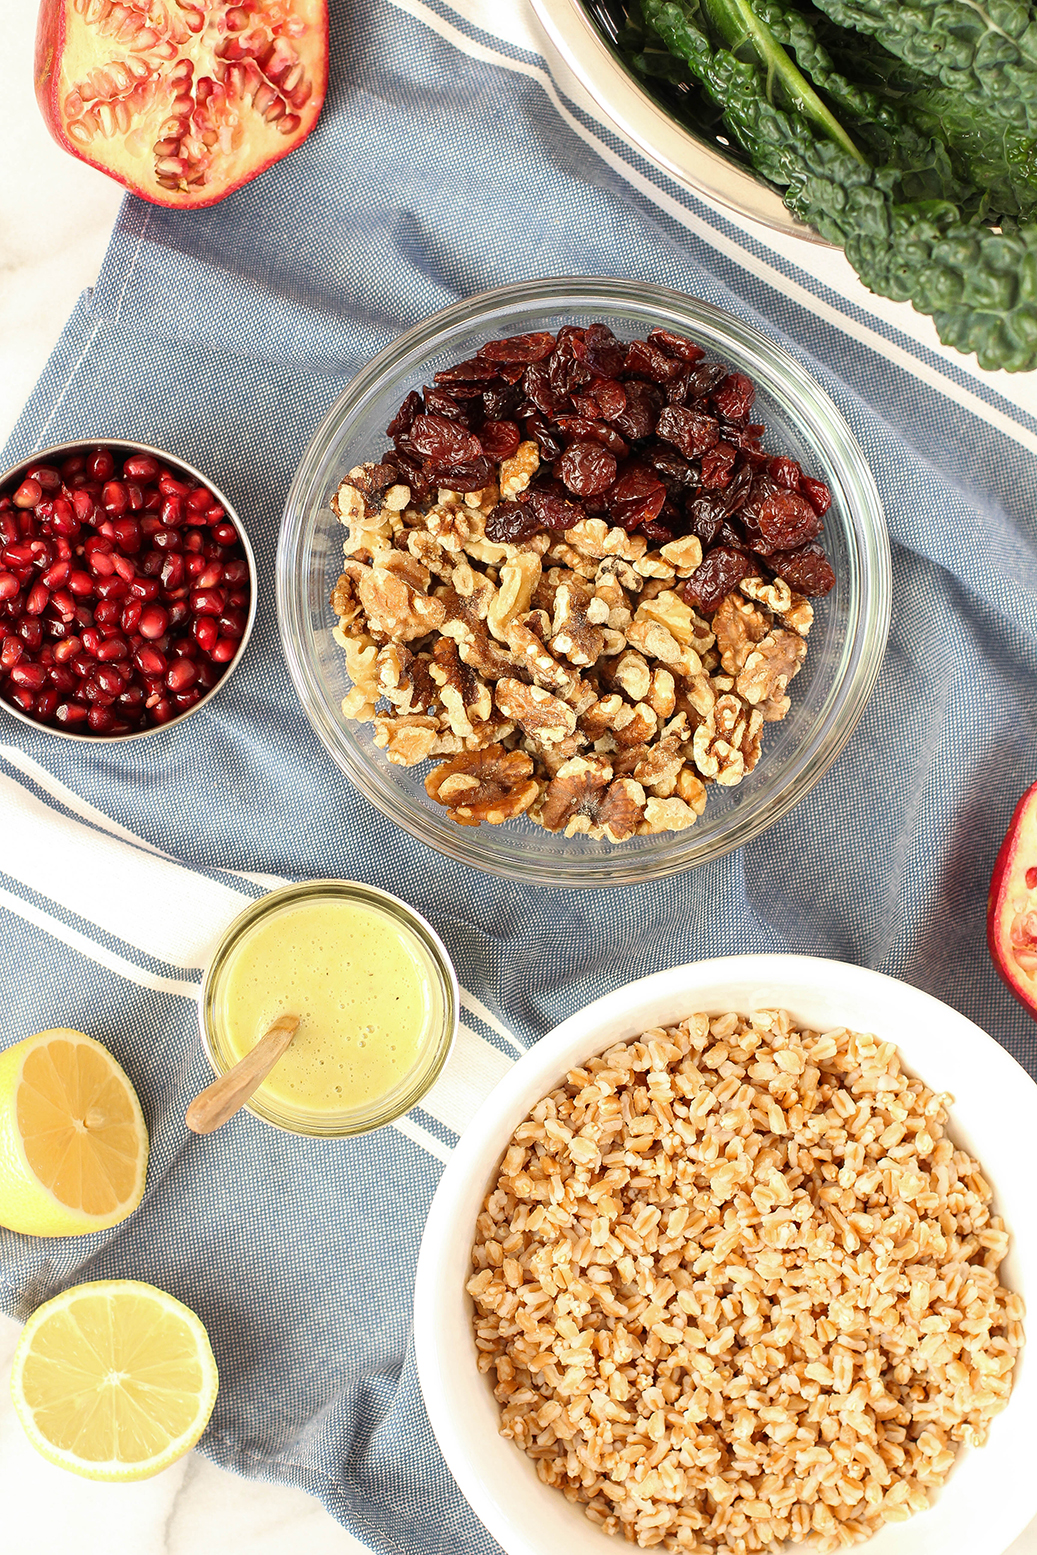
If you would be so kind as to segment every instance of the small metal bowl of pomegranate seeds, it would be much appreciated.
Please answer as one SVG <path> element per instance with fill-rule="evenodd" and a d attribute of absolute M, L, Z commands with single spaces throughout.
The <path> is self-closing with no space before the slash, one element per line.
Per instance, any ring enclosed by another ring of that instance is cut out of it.
<path fill-rule="evenodd" d="M 230 503 L 206 476 L 178 457 L 143 444 L 106 438 L 74 441 L 30 455 L 0 477 L 0 705 L 16 717 L 57 734 L 80 738 L 129 739 L 157 732 L 204 705 L 227 679 L 245 650 L 256 609 L 256 572 L 251 546 Z"/>

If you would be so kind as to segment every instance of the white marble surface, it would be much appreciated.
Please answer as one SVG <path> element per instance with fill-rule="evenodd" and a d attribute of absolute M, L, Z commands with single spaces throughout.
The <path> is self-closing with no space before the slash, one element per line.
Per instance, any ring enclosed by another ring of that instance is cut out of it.
<path fill-rule="evenodd" d="M 218 1469 L 196 1452 L 149 1482 L 125 1486 L 93 1484 L 46 1464 L 25 1441 L 9 1401 L 8 1376 L 20 1326 L 0 1315 L 0 1525 L 3 1549 L 28 1555 L 110 1555 L 117 1550 L 142 1555 L 297 1555 L 363 1555 L 363 1548 L 303 1491 L 244 1480 Z M 49 138 L 38 113 L 31 84 L 35 7 L 26 0 L 0 0 L 0 34 L 5 38 L 5 154 L 0 167 L 0 441 L 5 440 L 81 291 L 95 280 L 121 200 L 120 187 L 60 151 Z M 1011 1549 L 1010 1555 L 1037 1555 L 1037 1520 Z"/>

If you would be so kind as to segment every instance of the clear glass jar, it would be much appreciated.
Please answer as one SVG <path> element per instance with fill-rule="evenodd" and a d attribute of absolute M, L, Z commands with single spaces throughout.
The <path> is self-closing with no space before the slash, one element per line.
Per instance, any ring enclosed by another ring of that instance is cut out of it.
<path fill-rule="evenodd" d="M 234 1051 L 228 1035 L 226 1009 L 230 977 L 251 936 L 300 904 L 348 901 L 385 920 L 386 930 L 404 935 L 407 946 L 427 976 L 426 1018 L 415 1062 L 392 1089 L 361 1105 L 315 1109 L 271 1095 L 261 1085 L 245 1105 L 258 1119 L 289 1132 L 322 1138 L 343 1137 L 364 1133 L 393 1121 L 414 1107 L 435 1083 L 447 1060 L 457 1031 L 459 1000 L 457 980 L 446 949 L 432 928 L 408 903 L 359 881 L 317 880 L 283 887 L 256 901 L 231 923 L 214 953 L 203 980 L 199 1009 L 202 1043 L 215 1074 L 224 1074 L 242 1055 Z"/>
<path fill-rule="evenodd" d="M 751 840 L 779 820 L 818 781 L 845 745 L 875 686 L 890 621 L 891 581 L 889 543 L 877 488 L 858 443 L 826 393 L 795 360 L 753 326 L 705 302 L 641 282 L 603 278 L 555 278 L 510 286 L 457 303 L 408 331 L 362 369 L 334 404 L 303 457 L 288 496 L 277 555 L 277 606 L 284 653 L 303 708 L 333 759 L 367 798 L 404 830 L 457 862 L 523 882 L 562 887 L 641 883 L 711 861 Z M 831 594 L 818 602 L 805 666 L 790 687 L 791 709 L 784 721 L 765 725 L 762 758 L 753 774 L 736 787 L 709 786 L 706 812 L 687 831 L 632 838 L 621 844 L 550 834 L 524 817 L 498 826 L 460 827 L 424 791 L 426 766 L 394 766 L 374 744 L 372 725 L 344 721 L 340 703 L 350 686 L 344 654 L 334 641 L 330 595 L 341 571 L 343 530 L 330 507 L 330 498 L 353 465 L 378 458 L 388 445 L 384 430 L 408 392 L 432 381 L 433 372 L 471 356 L 487 339 L 601 320 L 622 339 L 641 338 L 655 325 L 685 334 L 752 379 L 758 389 L 754 417 L 766 424 L 765 447 L 789 454 L 832 489 L 823 539 L 838 580 Z"/>

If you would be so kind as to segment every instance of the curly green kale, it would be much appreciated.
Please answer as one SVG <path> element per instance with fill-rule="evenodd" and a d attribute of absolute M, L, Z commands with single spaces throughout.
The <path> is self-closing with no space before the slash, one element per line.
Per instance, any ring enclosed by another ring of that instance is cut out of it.
<path fill-rule="evenodd" d="M 962 103 L 983 109 L 996 119 L 1032 135 L 1037 132 L 1037 25 L 1032 6 L 1023 0 L 914 0 L 892 4 L 887 0 L 816 0 L 819 9 L 840 25 L 871 36 L 891 54 L 960 95 Z"/>
<path fill-rule="evenodd" d="M 788 208 L 843 250 L 867 287 L 933 316 L 941 340 L 964 352 L 975 352 L 983 368 L 1019 371 L 1037 367 L 1037 225 L 1024 225 L 1012 233 L 996 233 L 964 214 L 962 194 L 937 145 L 915 137 L 903 165 L 851 153 L 813 113 L 799 111 L 788 71 L 801 75 L 761 15 L 762 0 L 753 7 L 756 24 L 751 36 L 740 13 L 749 0 L 696 0 L 640 0 L 644 23 L 688 69 L 722 110 L 725 129 L 746 150 L 756 171 L 782 189 Z M 718 22 L 725 30 L 714 42 Z M 759 29 L 768 35 L 760 47 Z"/>

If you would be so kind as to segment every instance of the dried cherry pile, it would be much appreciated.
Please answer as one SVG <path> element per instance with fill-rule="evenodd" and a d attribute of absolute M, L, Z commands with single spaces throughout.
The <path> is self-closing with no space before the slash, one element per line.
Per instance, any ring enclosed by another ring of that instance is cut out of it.
<path fill-rule="evenodd" d="M 122 735 L 168 722 L 192 706 L 217 683 L 236 654 L 247 623 L 250 594 L 249 566 L 236 529 L 211 490 L 183 473 L 174 472 L 149 453 L 96 448 L 70 455 L 60 465 L 32 464 L 19 483 L 0 495 L 0 696 L 36 721 L 86 735 Z"/>
<path fill-rule="evenodd" d="M 436 373 L 434 385 L 409 394 L 386 430 L 394 445 L 381 462 L 397 470 L 419 504 L 440 486 L 464 493 L 486 487 L 499 461 L 512 456 L 523 439 L 536 442 L 541 462 L 536 476 L 516 500 L 501 501 L 487 520 L 486 535 L 496 543 L 518 543 L 540 530 L 565 531 L 585 517 L 599 517 L 645 537 L 654 548 L 691 533 L 702 543 L 703 561 L 682 589 L 686 602 L 711 613 L 745 576 L 779 576 L 801 595 L 825 595 L 835 579 L 819 538 L 831 495 L 825 483 L 804 473 L 794 459 L 762 448 L 763 425 L 749 421 L 756 390 L 747 375 L 706 359 L 703 348 L 681 335 L 655 327 L 644 340 L 621 343 L 605 323 L 486 342 L 472 358 Z"/>

